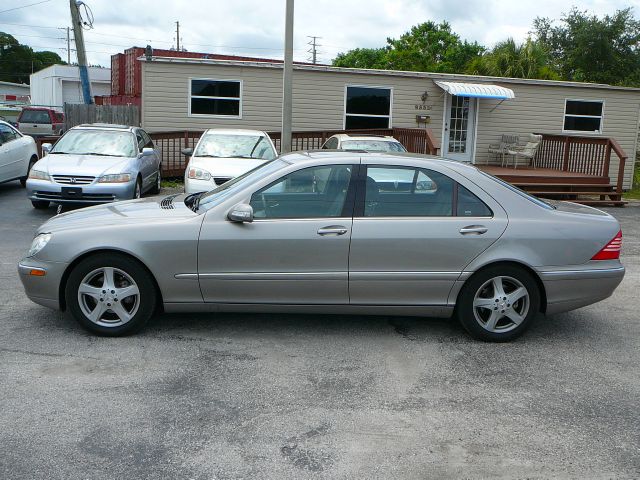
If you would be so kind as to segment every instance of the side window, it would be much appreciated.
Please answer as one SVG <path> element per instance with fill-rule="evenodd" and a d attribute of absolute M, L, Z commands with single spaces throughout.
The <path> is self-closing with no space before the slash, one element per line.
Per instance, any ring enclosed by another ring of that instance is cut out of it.
<path fill-rule="evenodd" d="M 154 145 L 152 140 L 148 134 L 148 133 L 143 130 L 140 130 L 144 143 L 144 147 L 154 148 Z"/>
<path fill-rule="evenodd" d="M 6 125 L 0 124 L 0 144 L 4 144 L 19 138 L 18 134 L 15 130 L 10 127 Z"/>
<path fill-rule="evenodd" d="M 458 183 L 456 216 L 488 217 L 492 217 L 493 213 L 490 208 L 468 189 L 459 184 Z"/>
<path fill-rule="evenodd" d="M 145 144 L 144 138 L 142 136 L 140 131 L 138 129 L 136 132 L 136 138 L 138 149 L 140 152 L 142 150 Z"/>
<path fill-rule="evenodd" d="M 333 165 L 307 168 L 290 173 L 253 194 L 250 203 L 254 210 L 254 217 L 258 219 L 281 218 L 311 218 L 340 217 L 344 207 L 352 171 L 352 165 Z"/>
<path fill-rule="evenodd" d="M 323 149 L 337 149 L 338 147 L 338 139 L 336 138 L 330 138 L 325 144 L 323 147 Z"/>
<path fill-rule="evenodd" d="M 408 167 L 375 167 L 369 166 L 367 170 L 365 196 L 364 217 L 372 217 L 395 216 L 401 217 L 420 216 L 451 216 L 453 212 L 453 190 L 456 183 L 447 176 L 431 170 Z"/>
<path fill-rule="evenodd" d="M 267 160 L 271 160 L 275 158 L 275 154 L 269 142 L 265 137 L 261 137 L 257 144 L 256 144 L 252 153 L 252 157 Z"/>

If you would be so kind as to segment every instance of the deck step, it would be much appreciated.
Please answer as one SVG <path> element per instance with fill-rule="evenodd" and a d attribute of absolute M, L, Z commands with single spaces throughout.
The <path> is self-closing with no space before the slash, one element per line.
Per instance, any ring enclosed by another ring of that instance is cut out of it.
<path fill-rule="evenodd" d="M 539 189 L 544 188 L 614 188 L 614 185 L 607 183 L 576 183 L 560 182 L 548 183 L 550 182 L 542 183 L 531 183 L 524 181 L 514 181 L 509 183 L 511 183 L 520 187 L 534 187 Z"/>
<path fill-rule="evenodd" d="M 580 199 L 573 202 L 577 203 L 590 206 L 611 206 L 620 207 L 624 206 L 628 204 L 628 202 L 623 200 L 598 200 Z"/>
<path fill-rule="evenodd" d="M 527 193 L 534 195 L 587 195 L 600 196 L 604 195 L 609 196 L 619 196 L 623 195 L 614 191 L 568 191 L 564 190 L 550 191 L 528 190 L 527 189 Z"/>

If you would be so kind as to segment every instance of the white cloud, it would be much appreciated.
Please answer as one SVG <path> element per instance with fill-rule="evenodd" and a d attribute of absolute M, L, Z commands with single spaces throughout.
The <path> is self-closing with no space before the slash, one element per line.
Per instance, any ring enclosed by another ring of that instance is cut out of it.
<path fill-rule="evenodd" d="M 500 0 L 375 0 L 323 0 L 297 0 L 295 7 L 295 58 L 303 61 L 307 56 L 307 35 L 321 36 L 320 59 L 328 63 L 338 52 L 357 47 L 374 47 L 384 45 L 387 37 L 396 37 L 423 21 L 449 21 L 454 29 L 462 38 L 489 46 L 508 37 L 524 40 L 536 15 L 558 18 L 571 7 L 556 0 L 522 0 L 515 2 Z M 187 49 L 194 51 L 275 57 L 283 57 L 284 1 L 245 0 L 227 1 L 196 0 L 179 2 L 163 0 L 134 0 L 123 2 L 100 0 L 85 0 L 95 13 L 94 29 L 85 32 L 89 62 L 110 66 L 110 55 L 133 45 L 144 46 L 148 43 L 157 48 L 169 48 L 174 44 L 176 19 L 180 21 L 182 42 Z M 70 25 L 67 0 L 53 1 L 3 14 L 0 18 L 0 30 L 14 35 L 19 41 L 33 46 L 38 50 L 51 49 L 66 57 L 64 33 L 56 28 Z M 620 0 L 584 0 L 578 6 L 600 15 L 613 12 L 628 5 Z M 9 23 L 31 25 L 27 28 Z"/>

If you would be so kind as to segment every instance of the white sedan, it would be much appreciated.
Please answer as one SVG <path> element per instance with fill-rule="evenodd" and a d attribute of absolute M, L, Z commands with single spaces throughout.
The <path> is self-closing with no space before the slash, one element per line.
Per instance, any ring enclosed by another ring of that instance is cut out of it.
<path fill-rule="evenodd" d="M 37 148 L 34 139 L 21 133 L 7 122 L 0 121 L 0 183 L 18 179 L 25 185 L 27 176 L 32 165 L 38 161 Z"/>
<path fill-rule="evenodd" d="M 258 166 L 266 161 L 274 159 L 277 155 L 275 147 L 267 133 L 255 130 L 227 129 L 208 129 L 202 136 L 194 149 L 188 148 L 183 149 L 182 153 L 191 158 L 185 171 L 185 193 L 194 193 L 211 190 L 231 179 L 236 177 Z"/>

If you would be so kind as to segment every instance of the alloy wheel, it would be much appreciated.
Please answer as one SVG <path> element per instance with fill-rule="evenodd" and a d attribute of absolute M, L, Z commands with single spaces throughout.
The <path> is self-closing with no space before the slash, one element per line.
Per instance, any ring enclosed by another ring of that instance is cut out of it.
<path fill-rule="evenodd" d="M 518 280 L 509 276 L 496 276 L 482 284 L 475 294 L 473 302 L 473 312 L 476 320 L 481 327 L 492 333 L 505 333 L 518 327 L 526 319 L 530 306 L 530 295 L 525 286 Z"/>

